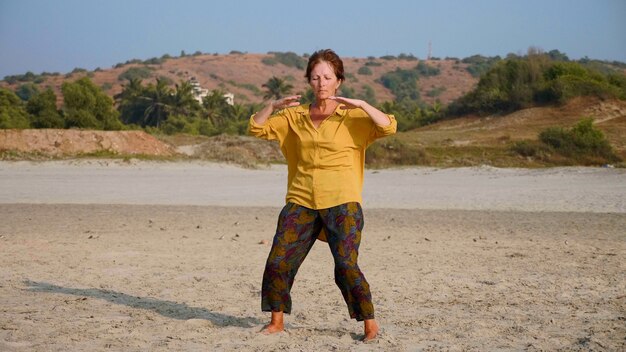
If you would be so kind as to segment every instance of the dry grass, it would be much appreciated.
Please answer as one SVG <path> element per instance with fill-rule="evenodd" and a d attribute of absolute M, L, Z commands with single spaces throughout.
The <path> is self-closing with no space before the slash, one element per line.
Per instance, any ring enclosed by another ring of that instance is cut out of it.
<path fill-rule="evenodd" d="M 626 107 L 626 101 L 601 101 L 593 99 L 576 99 L 566 105 L 559 107 L 538 107 L 518 111 L 508 115 L 483 117 L 471 116 L 445 121 L 403 133 L 397 134 L 394 138 L 408 150 L 422 150 L 423 156 L 421 165 L 440 166 L 465 166 L 485 164 L 502 167 L 534 167 L 572 164 L 572 161 L 563 159 L 557 156 L 541 159 L 524 157 L 510 151 L 516 142 L 527 140 L 536 141 L 539 133 L 548 127 L 557 126 L 569 128 L 585 116 L 594 118 L 597 127 L 604 132 L 619 157 L 626 161 Z M 385 167 L 387 163 L 383 162 L 379 165 Z"/>

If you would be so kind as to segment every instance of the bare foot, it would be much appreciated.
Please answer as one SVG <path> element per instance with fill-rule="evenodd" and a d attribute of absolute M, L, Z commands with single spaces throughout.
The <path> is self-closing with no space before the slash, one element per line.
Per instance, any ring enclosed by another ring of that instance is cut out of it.
<path fill-rule="evenodd" d="M 266 325 L 262 328 L 260 332 L 263 334 L 267 335 L 276 333 L 284 331 L 284 326 L 282 325 L 277 325 L 273 324 L 269 323 L 271 324 Z"/>
<path fill-rule="evenodd" d="M 379 329 L 378 325 L 374 319 L 366 319 L 368 320 L 364 320 L 364 336 L 362 340 L 363 342 L 367 342 L 375 339 L 377 336 Z"/>
<path fill-rule="evenodd" d="M 284 319 L 283 321 L 284 316 L 283 312 L 272 312 L 271 320 L 270 324 L 266 325 L 262 328 L 260 332 L 267 335 L 276 333 L 284 331 Z"/>

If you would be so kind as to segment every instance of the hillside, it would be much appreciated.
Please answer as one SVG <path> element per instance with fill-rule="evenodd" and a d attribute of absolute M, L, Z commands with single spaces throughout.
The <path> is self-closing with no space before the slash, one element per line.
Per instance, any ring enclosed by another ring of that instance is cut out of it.
<path fill-rule="evenodd" d="M 523 157 L 511 152 L 511 146 L 516 142 L 526 140 L 537 140 L 539 133 L 546 128 L 555 126 L 570 128 L 585 116 L 593 118 L 595 126 L 604 133 L 617 154 L 622 160 L 626 160 L 626 102 L 619 100 L 604 101 L 594 98 L 577 98 L 562 106 L 536 107 L 517 111 L 506 115 L 476 116 L 467 116 L 456 119 L 442 121 L 409 131 L 397 134 L 394 138 L 409 153 L 419 153 L 416 162 L 422 165 L 445 166 L 466 166 L 482 164 L 505 167 L 515 166 L 530 167 L 559 165 L 558 161 L 554 163 Z M 563 164 L 568 165 L 566 159 Z"/>
<path fill-rule="evenodd" d="M 154 82 L 159 76 L 171 80 L 172 84 L 195 77 L 202 87 L 210 90 L 221 89 L 235 94 L 235 103 L 261 102 L 263 95 L 262 85 L 273 76 L 285 79 L 294 87 L 293 92 L 304 92 L 307 86 L 304 76 L 304 70 L 279 63 L 268 65 L 262 61 L 274 58 L 273 54 L 208 54 L 170 58 L 156 64 L 133 63 L 125 64 L 118 64 L 116 68 L 100 69 L 89 72 L 79 69 L 65 75 L 42 76 L 42 80 L 39 84 L 39 88 L 52 87 L 61 103 L 62 99 L 60 87 L 64 81 L 77 79 L 88 75 L 95 84 L 103 88 L 108 95 L 113 96 L 121 92 L 126 80 L 117 78 L 131 68 L 145 68 L 150 76 L 144 82 Z M 425 62 L 432 67 L 439 68 L 441 73 L 435 76 L 421 77 L 418 84 L 422 98 L 426 103 L 433 103 L 437 98 L 445 105 L 472 89 L 478 81 L 466 71 L 468 65 L 454 60 L 430 60 Z M 347 78 L 345 86 L 354 89 L 356 94 L 363 93 L 363 85 L 371 86 L 378 102 L 393 100 L 393 96 L 389 90 L 376 81 L 382 74 L 398 69 L 412 69 L 418 64 L 418 60 L 370 58 L 348 58 L 343 58 Z M 0 85 L 14 90 L 25 82 L 17 82 L 12 84 L 2 81 Z M 367 63 L 372 74 L 359 74 L 358 70 Z M 439 93 L 433 94 L 433 89 Z"/>

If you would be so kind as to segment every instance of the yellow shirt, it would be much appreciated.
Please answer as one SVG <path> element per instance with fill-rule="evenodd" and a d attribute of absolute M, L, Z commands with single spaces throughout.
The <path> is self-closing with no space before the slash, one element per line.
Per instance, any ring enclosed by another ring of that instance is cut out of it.
<path fill-rule="evenodd" d="M 313 209 L 324 209 L 349 202 L 362 202 L 362 191 L 364 170 L 365 150 L 375 139 L 396 133 L 397 123 L 392 115 L 388 115 L 391 123 L 386 126 L 377 125 L 363 109 L 343 109 L 339 107 L 315 129 L 310 117 L 309 103 L 282 110 L 271 116 L 262 126 L 255 122 L 252 115 L 249 124 L 249 134 L 268 140 L 278 140 L 281 150 L 287 161 L 288 167 L 288 182 L 286 202 L 292 202 Z"/>

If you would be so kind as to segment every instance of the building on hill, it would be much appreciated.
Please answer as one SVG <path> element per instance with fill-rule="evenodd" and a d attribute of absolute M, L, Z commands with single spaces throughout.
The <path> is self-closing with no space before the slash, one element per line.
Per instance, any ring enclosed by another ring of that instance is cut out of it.
<path fill-rule="evenodd" d="M 190 85 L 192 86 L 194 98 L 202 105 L 203 98 L 209 95 L 210 91 L 208 89 L 202 88 L 196 78 L 192 77 L 189 81 Z M 234 93 L 226 92 L 223 96 L 229 105 L 234 105 Z"/>

